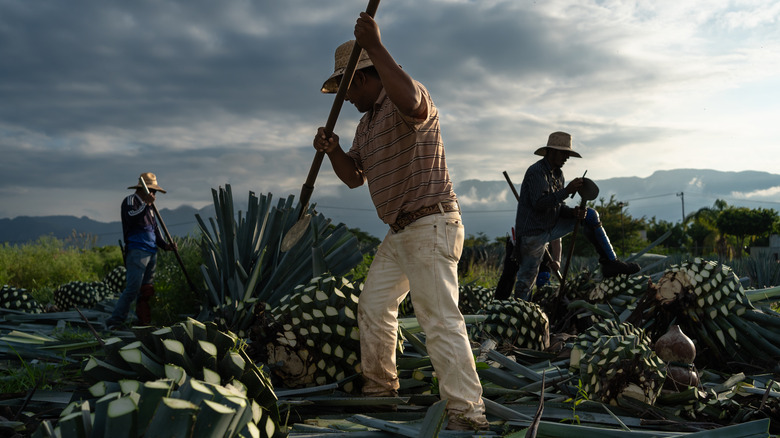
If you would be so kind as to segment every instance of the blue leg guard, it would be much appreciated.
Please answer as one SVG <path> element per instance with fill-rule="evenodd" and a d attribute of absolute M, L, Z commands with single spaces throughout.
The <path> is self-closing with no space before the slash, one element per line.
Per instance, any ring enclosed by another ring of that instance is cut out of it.
<path fill-rule="evenodd" d="M 587 208 L 586 216 L 584 222 L 583 233 L 588 240 L 593 244 L 601 260 L 616 260 L 617 258 L 613 248 L 605 231 L 602 226 L 599 216 L 596 210 L 591 208 Z"/>

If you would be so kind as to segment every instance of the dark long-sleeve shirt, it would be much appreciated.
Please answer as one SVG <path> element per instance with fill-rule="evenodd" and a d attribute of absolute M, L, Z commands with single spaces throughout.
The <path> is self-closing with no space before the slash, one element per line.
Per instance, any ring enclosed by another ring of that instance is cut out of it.
<path fill-rule="evenodd" d="M 527 169 L 521 185 L 516 217 L 515 229 L 517 237 L 538 235 L 552 229 L 561 215 L 567 216 L 571 214 L 571 208 L 563 204 L 567 196 L 564 184 L 565 180 L 561 168 L 553 169 L 546 159 L 542 158 Z"/>
<path fill-rule="evenodd" d="M 159 229 L 151 207 L 144 202 L 137 194 L 133 193 L 125 198 L 122 203 L 121 212 L 124 239 L 127 249 L 140 249 L 148 252 L 155 253 L 158 247 L 165 247 L 166 243 Z"/>

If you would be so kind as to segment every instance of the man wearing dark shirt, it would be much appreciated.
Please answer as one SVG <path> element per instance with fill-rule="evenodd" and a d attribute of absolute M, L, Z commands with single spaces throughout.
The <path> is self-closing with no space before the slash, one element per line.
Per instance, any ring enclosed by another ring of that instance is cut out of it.
<path fill-rule="evenodd" d="M 150 302 L 155 292 L 153 283 L 158 247 L 164 250 L 174 250 L 175 243 L 167 243 L 160 232 L 151 205 L 154 201 L 156 192 L 167 193 L 157 183 L 156 175 L 152 173 L 142 173 L 136 186 L 127 187 L 136 191 L 124 199 L 121 206 L 121 215 L 126 253 L 125 261 L 126 267 L 126 288 L 121 294 L 111 316 L 105 324 L 111 329 L 121 326 L 126 320 L 131 304 L 136 300 L 136 313 L 139 325 L 148 325 L 151 321 L 151 309 Z M 146 183 L 149 193 L 144 190 L 141 179 Z"/>
<path fill-rule="evenodd" d="M 604 277 L 611 277 L 621 274 L 632 274 L 639 270 L 637 263 L 626 263 L 618 260 L 600 221 L 598 213 L 593 208 L 587 208 L 583 211 L 579 207 L 571 208 L 564 203 L 567 197 L 577 192 L 583 185 L 583 178 L 575 178 L 567 186 L 561 169 L 570 156 L 581 158 L 581 155 L 572 149 L 572 136 L 564 132 L 554 132 L 549 136 L 547 145 L 536 149 L 535 154 L 545 157 L 528 167 L 522 182 L 516 217 L 515 230 L 518 238 L 514 253 L 519 265 L 515 290 L 515 296 L 526 300 L 530 299 L 531 288 L 537 276 L 546 244 L 557 240 L 572 231 L 577 220 L 583 220 L 583 233 L 593 245 L 600 257 L 599 260 Z M 553 268 L 559 268 L 561 257 L 560 244 L 557 250 L 552 250 Z"/>

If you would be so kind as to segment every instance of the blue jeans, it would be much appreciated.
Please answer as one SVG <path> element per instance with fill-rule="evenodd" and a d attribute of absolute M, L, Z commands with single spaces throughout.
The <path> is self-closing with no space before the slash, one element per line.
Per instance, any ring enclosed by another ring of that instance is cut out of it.
<path fill-rule="evenodd" d="M 544 253 L 544 249 L 548 242 L 558 239 L 572 232 L 576 219 L 572 218 L 568 219 L 559 218 L 555 226 L 549 231 L 533 236 L 518 236 L 518 240 L 517 244 L 519 247 L 515 249 L 516 254 L 520 254 L 519 267 L 516 278 L 515 291 L 515 297 L 526 301 L 530 300 L 531 290 L 536 280 Z"/>
<path fill-rule="evenodd" d="M 519 255 L 519 268 L 517 274 L 515 286 L 515 297 L 525 300 L 530 300 L 532 287 L 537 278 L 546 243 L 559 239 L 572 232 L 577 220 L 573 218 L 558 218 L 554 227 L 548 231 L 537 235 L 519 237 L 515 253 Z M 591 208 L 587 208 L 587 214 L 582 223 L 583 234 L 590 242 L 600 257 L 600 261 L 615 260 L 616 256 L 609 240 L 602 226 L 597 211 Z"/>
<path fill-rule="evenodd" d="M 107 325 L 124 323 L 127 317 L 131 305 L 137 299 L 142 285 L 153 283 L 156 264 L 156 253 L 152 253 L 138 249 L 128 249 L 126 257 L 126 287 L 119 297 L 115 308 L 111 316 L 107 321 Z"/>

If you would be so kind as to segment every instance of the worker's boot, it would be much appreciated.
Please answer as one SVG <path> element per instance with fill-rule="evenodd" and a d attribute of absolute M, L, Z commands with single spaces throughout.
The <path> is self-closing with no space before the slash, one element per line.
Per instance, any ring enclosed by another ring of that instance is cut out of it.
<path fill-rule="evenodd" d="M 150 302 L 155 293 L 154 285 L 150 284 L 143 284 L 139 292 L 139 296 L 136 303 L 136 314 L 138 318 L 138 324 L 142 326 L 146 326 L 151 324 L 151 307 Z"/>

